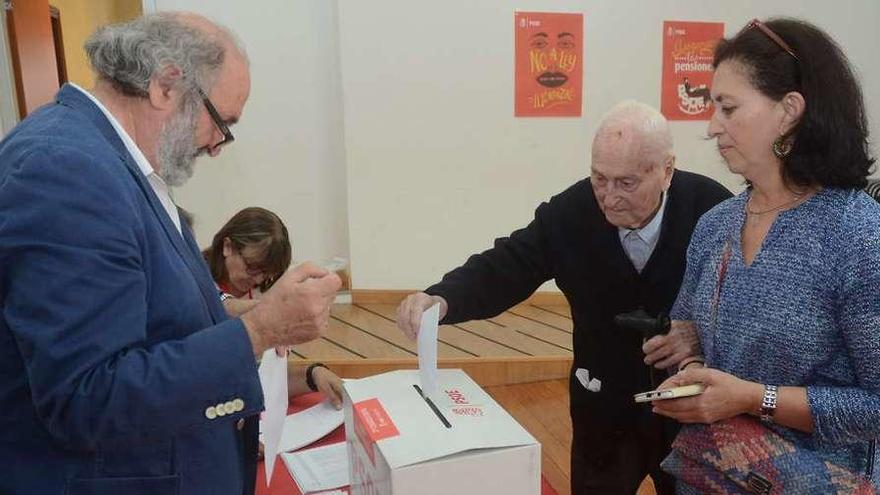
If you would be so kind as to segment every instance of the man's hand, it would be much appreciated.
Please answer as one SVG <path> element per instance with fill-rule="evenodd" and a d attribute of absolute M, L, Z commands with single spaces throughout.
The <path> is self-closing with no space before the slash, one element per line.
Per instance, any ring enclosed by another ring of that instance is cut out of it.
<path fill-rule="evenodd" d="M 339 277 L 311 263 L 304 263 L 286 272 L 261 299 L 259 304 L 241 317 L 248 332 L 256 355 L 261 355 L 268 347 L 299 344 L 310 341 L 318 337 L 328 325 L 330 308 L 341 285 Z"/>
<path fill-rule="evenodd" d="M 673 320 L 669 332 L 665 335 L 656 335 L 643 344 L 642 350 L 646 355 L 644 362 L 648 365 L 653 365 L 659 369 L 666 369 L 678 365 L 684 358 L 700 355 L 701 351 L 699 339 L 695 325 L 692 321 Z"/>
<path fill-rule="evenodd" d="M 447 313 L 448 307 L 446 300 L 439 296 L 429 295 L 423 292 L 419 292 L 410 295 L 402 301 L 397 310 L 397 325 L 409 338 L 415 340 L 417 337 L 421 322 L 422 315 L 425 311 L 436 303 L 440 303 L 439 314 L 441 321 Z"/>

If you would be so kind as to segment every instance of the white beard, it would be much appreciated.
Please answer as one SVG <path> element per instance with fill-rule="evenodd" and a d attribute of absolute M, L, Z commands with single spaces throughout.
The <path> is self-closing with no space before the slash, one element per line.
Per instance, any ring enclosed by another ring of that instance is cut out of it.
<path fill-rule="evenodd" d="M 173 116 L 163 128 L 160 134 L 158 146 L 158 154 L 159 176 L 171 187 L 181 186 L 193 176 L 195 159 L 206 151 L 205 149 L 197 150 L 194 143 L 196 128 L 196 106 L 193 101 L 185 104 L 183 108 Z"/>

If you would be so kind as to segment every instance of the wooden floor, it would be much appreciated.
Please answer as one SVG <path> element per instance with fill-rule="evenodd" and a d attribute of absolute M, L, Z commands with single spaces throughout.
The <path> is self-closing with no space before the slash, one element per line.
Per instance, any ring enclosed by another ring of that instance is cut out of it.
<path fill-rule="evenodd" d="M 570 466 L 571 422 L 569 414 L 569 397 L 567 379 L 486 387 L 486 391 L 509 413 L 541 443 L 542 453 L 542 472 L 549 482 L 560 495 L 570 495 Z M 655 495 L 654 485 L 648 476 L 637 491 L 637 495 Z"/>
<path fill-rule="evenodd" d="M 564 306 L 544 306 L 520 305 L 492 319 L 452 325 L 442 325 L 439 331 L 438 358 L 465 358 L 536 357 L 559 356 L 571 358 L 572 346 L 572 323 L 568 308 Z M 301 359 L 315 360 L 417 358 L 416 343 L 405 337 L 395 324 L 396 304 L 337 304 L 332 308 L 330 327 L 321 339 L 294 347 L 294 354 Z"/>
<path fill-rule="evenodd" d="M 567 381 L 572 357 L 572 322 L 568 306 L 548 304 L 522 304 L 492 319 L 451 325 L 442 325 L 439 330 L 438 352 L 440 367 L 460 367 L 485 388 L 489 394 L 542 444 L 542 472 L 560 495 L 570 495 L 570 461 L 571 427 Z M 293 347 L 294 361 L 322 361 L 343 377 L 356 378 L 395 369 L 416 367 L 416 343 L 404 336 L 395 324 L 396 304 L 386 303 L 335 304 L 332 309 L 330 327 L 321 339 Z M 638 491 L 639 495 L 653 495 L 655 490 L 649 478 Z"/>

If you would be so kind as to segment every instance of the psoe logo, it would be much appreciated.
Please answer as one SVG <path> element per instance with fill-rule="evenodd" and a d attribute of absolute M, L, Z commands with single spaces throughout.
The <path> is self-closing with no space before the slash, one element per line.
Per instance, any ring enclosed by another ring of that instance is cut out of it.
<path fill-rule="evenodd" d="M 711 99 L 710 90 L 705 83 L 694 87 L 690 83 L 687 77 L 684 77 L 681 83 L 677 85 L 678 97 L 678 107 L 681 112 L 690 115 L 699 115 L 709 110 L 712 103 Z"/>
<path fill-rule="evenodd" d="M 467 399 L 460 391 L 456 389 L 450 390 L 445 390 L 445 392 L 450 399 L 457 405 L 467 405 L 470 403 Z"/>
<path fill-rule="evenodd" d="M 467 397 L 463 393 L 456 389 L 452 389 L 444 391 L 453 403 L 452 407 L 450 409 L 453 414 L 458 416 L 477 417 L 481 417 L 485 415 L 485 411 L 481 405 L 471 404 Z"/>
<path fill-rule="evenodd" d="M 481 417 L 485 414 L 482 407 L 476 406 L 465 406 L 461 407 L 452 407 L 452 413 L 458 416 Z"/>

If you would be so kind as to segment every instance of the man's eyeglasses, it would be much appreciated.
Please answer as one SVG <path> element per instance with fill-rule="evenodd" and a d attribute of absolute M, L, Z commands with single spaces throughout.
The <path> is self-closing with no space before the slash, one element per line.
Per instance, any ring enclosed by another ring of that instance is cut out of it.
<path fill-rule="evenodd" d="M 234 141 L 235 139 L 229 127 L 219 114 L 215 107 L 202 89 L 198 88 L 199 93 L 206 108 L 214 123 L 223 135 L 223 140 L 211 146 L 212 149 L 216 149 Z"/>
<path fill-rule="evenodd" d="M 753 19 L 746 27 L 746 29 L 757 28 L 797 61 L 799 61 L 799 57 L 794 52 L 792 48 L 778 35 L 774 32 L 764 23 L 757 19 Z"/>

